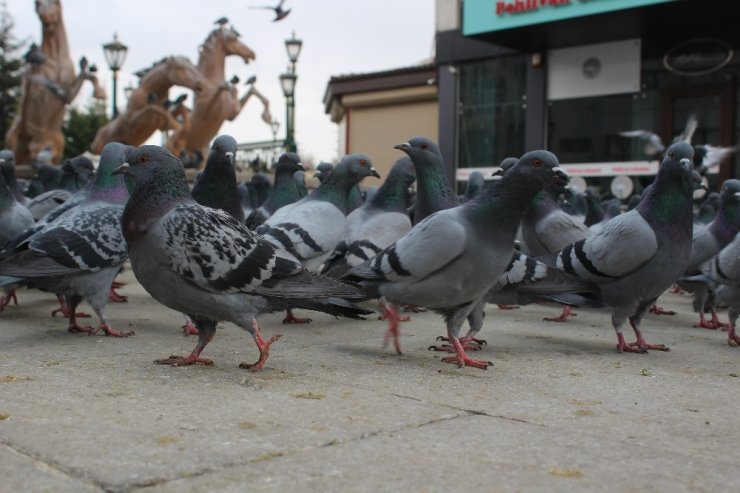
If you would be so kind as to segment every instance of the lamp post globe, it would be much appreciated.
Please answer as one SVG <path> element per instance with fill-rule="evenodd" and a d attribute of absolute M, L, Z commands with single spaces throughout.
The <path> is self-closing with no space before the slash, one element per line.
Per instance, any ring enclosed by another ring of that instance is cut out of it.
<path fill-rule="evenodd" d="M 285 146 L 287 151 L 292 152 L 297 152 L 297 148 L 294 137 L 295 119 L 295 87 L 297 79 L 296 68 L 296 64 L 302 48 L 302 41 L 295 37 L 294 31 L 291 38 L 285 41 L 286 50 L 290 63 L 286 72 L 280 75 L 281 88 L 286 99 L 286 133 Z"/>
<path fill-rule="evenodd" d="M 114 38 L 112 42 L 103 45 L 103 49 L 106 61 L 113 74 L 112 78 L 113 82 L 112 99 L 112 115 L 114 119 L 118 113 L 117 106 L 117 73 L 121 68 L 125 60 L 128 49 L 128 47 L 119 41 L 117 33 L 114 33 Z"/>

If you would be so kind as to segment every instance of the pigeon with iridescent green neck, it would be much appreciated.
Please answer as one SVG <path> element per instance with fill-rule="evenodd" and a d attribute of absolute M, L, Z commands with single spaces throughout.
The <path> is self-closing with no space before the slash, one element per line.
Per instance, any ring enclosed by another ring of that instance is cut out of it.
<path fill-rule="evenodd" d="M 215 139 L 211 147 L 202 176 L 192 189 L 192 196 L 199 204 L 209 207 L 223 210 L 233 216 L 240 222 L 244 222 L 245 218 L 239 198 L 234 160 L 236 156 L 237 144 L 236 140 L 228 135 L 221 135 Z"/>
<path fill-rule="evenodd" d="M 295 173 L 304 169 L 299 157 L 296 153 L 289 152 L 281 155 L 275 167 L 274 176 L 274 183 L 266 200 L 247 217 L 246 222 L 247 227 L 253 230 L 264 223 L 269 217 L 282 207 L 295 202 L 301 199 L 301 193 L 296 184 L 293 178 Z"/>
<path fill-rule="evenodd" d="M 0 285 L 20 284 L 56 294 L 62 305 L 59 310 L 69 319 L 68 331 L 94 334 L 102 329 L 106 335 L 126 337 L 134 332 L 118 332 L 109 325 L 104 313 L 111 284 L 127 257 L 127 253 L 120 222 L 124 205 L 128 198 L 128 191 L 123 177 L 112 175 L 112 170 L 124 162 L 127 146 L 117 143 L 109 143 L 103 148 L 97 173 L 86 200 L 63 214 L 5 254 L 0 262 Z M 76 323 L 76 307 L 83 299 L 87 300 L 100 319 L 100 328 L 82 327 Z"/>

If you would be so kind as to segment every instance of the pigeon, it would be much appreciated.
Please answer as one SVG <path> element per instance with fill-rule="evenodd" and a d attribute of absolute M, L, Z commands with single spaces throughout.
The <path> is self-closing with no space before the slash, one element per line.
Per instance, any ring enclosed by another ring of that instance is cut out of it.
<path fill-rule="evenodd" d="M 281 155 L 275 167 L 274 184 L 266 200 L 249 215 L 246 220 L 246 224 L 248 228 L 253 230 L 264 223 L 273 213 L 282 207 L 300 200 L 300 193 L 293 179 L 294 173 L 304 170 L 303 164 L 300 161 L 299 156 L 295 153 L 289 152 Z"/>
<path fill-rule="evenodd" d="M 15 172 L 15 156 L 14 152 L 8 149 L 0 150 L 0 174 L 2 174 L 5 182 L 19 203 L 26 204 L 29 199 L 24 195 L 21 187 L 17 180 Z"/>
<path fill-rule="evenodd" d="M 336 246 L 341 241 L 344 230 L 348 208 L 347 202 L 350 189 L 361 180 L 368 176 L 380 177 L 366 154 L 351 154 L 344 157 L 324 182 L 304 198 L 299 201 L 280 208 L 255 231 L 274 244 L 288 251 L 301 260 L 309 271 L 317 272 Z"/>
<path fill-rule="evenodd" d="M 417 180 L 416 185 L 417 193 L 412 211 L 413 223 L 417 224 L 430 215 L 438 211 L 459 205 L 459 199 L 447 181 L 441 154 L 438 145 L 430 139 L 423 137 L 415 137 L 408 142 L 394 147 L 405 152 L 412 151 L 411 157 L 414 162 Z M 413 149 L 417 149 L 424 152 L 417 152 Z"/>
<path fill-rule="evenodd" d="M 303 198 L 308 195 L 308 190 L 305 181 L 305 170 L 299 170 L 294 172 L 292 177 L 298 192 L 299 198 Z"/>
<path fill-rule="evenodd" d="M 214 140 L 205 165 L 201 179 L 193 186 L 192 195 L 197 203 L 209 207 L 223 210 L 239 221 L 244 223 L 245 217 L 239 199 L 234 161 L 237 148 L 237 141 L 231 135 L 221 135 Z"/>
<path fill-rule="evenodd" d="M 262 205 L 268 197 L 272 188 L 272 184 L 268 176 L 263 173 L 255 173 L 245 185 L 249 192 L 250 203 L 253 209 Z"/>
<path fill-rule="evenodd" d="M 561 209 L 558 203 L 558 198 L 565 189 L 561 184 L 555 183 L 547 187 L 538 193 L 524 214 L 521 223 L 522 245 L 524 252 L 533 257 L 538 257 L 557 252 L 566 246 L 572 243 L 587 237 L 590 232 L 583 222 Z M 565 305 L 561 314 L 557 317 L 544 317 L 545 321 L 565 322 L 571 314 L 571 306 Z"/>
<path fill-rule="evenodd" d="M 410 158 L 405 156 L 396 161 L 383 184 L 370 200 L 361 207 L 351 212 L 347 217 L 345 233 L 342 240 L 337 246 L 322 270 L 323 274 L 336 278 L 341 278 L 353 267 L 374 256 L 403 236 L 411 229 L 411 221 L 407 213 L 409 189 L 415 180 L 414 166 Z"/>
<path fill-rule="evenodd" d="M 220 27 L 224 27 L 229 21 L 227 17 L 223 16 L 214 21 L 214 24 L 219 26 Z"/>
<path fill-rule="evenodd" d="M 317 165 L 314 177 L 318 179 L 320 183 L 323 183 L 324 181 L 330 174 L 334 168 L 334 164 L 327 162 L 321 162 Z"/>
<path fill-rule="evenodd" d="M 23 56 L 24 60 L 28 63 L 34 65 L 41 65 L 47 61 L 47 56 L 40 48 L 36 43 L 32 43 L 29 48 L 27 52 Z"/>
<path fill-rule="evenodd" d="M 599 286 L 600 300 L 611 309 L 613 326 L 617 334 L 618 342 L 617 347 L 620 352 L 645 352 L 650 349 L 669 350 L 665 345 L 647 344 L 640 328 L 642 318 L 658 297 L 675 282 L 688 264 L 691 251 L 692 205 L 692 165 L 693 149 L 688 143 L 676 143 L 668 149 L 653 183 L 645 192 L 642 200 L 636 208 L 610 220 L 601 231 L 569 245 L 553 255 L 540 259 L 547 263 Z M 628 319 L 635 332 L 637 341 L 629 344 L 624 340 L 623 329 Z"/>
<path fill-rule="evenodd" d="M 108 322 L 103 311 L 108 298 L 109 287 L 127 257 L 127 253 L 120 223 L 123 207 L 129 197 L 124 178 L 112 176 L 112 170 L 124 162 L 127 146 L 112 141 L 104 147 L 101 155 L 99 168 L 87 200 L 64 214 L 11 251 L 4 253 L 0 265 L 0 285 L 23 284 L 56 294 L 62 305 L 61 310 L 69 320 L 68 331 L 94 334 L 101 330 L 108 336 L 125 337 L 134 333 L 115 331 Z M 82 327 L 76 323 L 76 307 L 83 299 L 87 300 L 100 319 L 100 328 Z"/>
<path fill-rule="evenodd" d="M 473 198 L 476 194 L 482 190 L 485 184 L 485 179 L 483 175 L 480 171 L 473 171 L 469 176 L 464 194 L 459 198 L 460 203 L 464 203 Z"/>
<path fill-rule="evenodd" d="M 4 176 L 0 172 L 0 249 L 27 228 L 34 224 L 34 218 L 28 209 L 16 200 L 15 196 L 7 185 Z"/>
<path fill-rule="evenodd" d="M 651 160 L 656 159 L 660 159 L 665 150 L 665 146 L 660 136 L 651 131 L 645 130 L 632 130 L 619 132 L 619 136 L 630 138 L 638 138 L 643 141 L 643 153 Z M 698 121 L 695 115 L 691 114 L 688 119 L 685 127 L 681 134 L 673 138 L 672 143 L 684 142 L 690 144 L 694 134 L 698 126 Z"/>
<path fill-rule="evenodd" d="M 465 352 L 466 341 L 458 340 L 459 330 L 466 318 L 484 302 L 486 296 L 510 263 L 514 250 L 514 240 L 521 216 L 535 195 L 547 184 L 568 179 L 559 167 L 557 157 L 548 151 L 533 151 L 522 156 L 519 162 L 484 192 L 462 205 L 438 211 L 415 225 L 410 232 L 374 257 L 351 270 L 347 279 L 357 280 L 367 289 L 370 296 L 381 298 L 381 303 L 387 305 L 401 303 L 427 307 L 443 315 L 447 325 L 448 339 L 456 355 L 443 358 L 444 362 L 485 369 L 492 364 L 488 361 L 471 359 Z M 429 145 L 428 139 L 416 138 L 396 147 L 407 152 L 416 161 L 413 156 L 435 154 L 438 148 Z M 417 179 L 421 180 L 422 170 L 417 167 Z"/>
<path fill-rule="evenodd" d="M 707 288 L 713 292 L 716 300 L 728 306 L 729 310 L 729 324 L 727 338 L 728 344 L 732 346 L 740 346 L 740 337 L 736 332 L 736 324 L 740 311 L 740 234 L 736 234 L 735 238 L 716 255 L 702 266 L 701 273 L 693 278 L 694 282 L 698 280 L 708 284 Z"/>
<path fill-rule="evenodd" d="M 93 163 L 86 155 L 82 154 L 72 158 L 64 160 L 61 165 L 62 174 L 60 180 L 60 188 L 71 192 L 75 192 L 79 190 L 89 183 L 95 172 Z"/>
<path fill-rule="evenodd" d="M 583 221 L 586 226 L 589 227 L 603 220 L 605 212 L 599 191 L 594 187 L 590 186 L 585 189 L 585 197 L 587 205 L 587 211 Z"/>
<path fill-rule="evenodd" d="M 720 207 L 713 221 L 706 225 L 695 225 L 693 231 L 693 246 L 690 259 L 682 278 L 690 277 L 699 274 L 703 263 L 709 260 L 733 240 L 735 236 L 740 230 L 740 180 L 730 179 L 724 182 L 720 191 Z M 694 327 L 714 329 L 726 326 L 718 320 L 711 292 L 706 289 L 706 285 L 701 283 L 695 284 L 685 279 L 679 279 L 678 286 L 682 289 L 693 293 L 693 309 L 699 313 L 699 321 Z M 707 321 L 704 316 L 704 308 L 709 308 L 713 318 Z"/>
<path fill-rule="evenodd" d="M 706 174 L 707 171 L 719 165 L 730 155 L 738 151 L 739 147 L 735 146 L 729 147 L 714 146 L 705 144 L 700 145 L 694 145 L 695 156 L 694 165 L 697 170 L 702 176 Z"/>
<path fill-rule="evenodd" d="M 274 23 L 283 19 L 290 13 L 291 9 L 284 9 L 283 6 L 285 0 L 280 0 L 277 6 L 254 6 L 250 8 L 257 9 L 267 9 L 275 11 L 275 17 L 273 20 Z"/>
<path fill-rule="evenodd" d="M 705 199 L 699 206 L 695 219 L 699 224 L 709 224 L 715 217 L 720 205 L 720 194 L 716 192 L 710 192 Z"/>
<path fill-rule="evenodd" d="M 26 207 L 30 210 L 36 221 L 40 220 L 45 216 L 50 213 L 58 207 L 63 204 L 73 196 L 73 192 L 59 188 L 47 191 L 33 197 L 26 203 Z"/>
<path fill-rule="evenodd" d="M 156 360 L 159 364 L 188 365 L 196 363 L 213 364 L 199 355 L 215 334 L 217 321 L 229 321 L 248 331 L 253 337 L 261 354 L 256 363 L 239 365 L 252 370 L 260 370 L 267 360 L 270 347 L 280 335 L 263 340 L 256 319 L 259 314 L 294 307 L 298 307 L 356 318 L 368 313 L 345 299 L 365 299 L 365 293 L 357 287 L 308 272 L 298 259 L 257 235 L 226 213 L 199 205 L 192 198 L 188 188 L 182 163 L 165 148 L 145 144 L 129 154 L 126 161 L 115 172 L 131 177 L 136 185 L 123 213 L 122 224 L 133 273 L 147 292 L 164 305 L 189 315 L 197 325 L 200 333 L 198 343 L 190 355 Z"/>

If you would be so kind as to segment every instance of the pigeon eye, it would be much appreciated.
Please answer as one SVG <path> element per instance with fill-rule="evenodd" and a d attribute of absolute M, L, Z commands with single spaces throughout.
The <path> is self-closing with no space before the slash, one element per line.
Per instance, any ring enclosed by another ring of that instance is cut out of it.
<path fill-rule="evenodd" d="M 670 153 L 669 154 L 669 158 L 672 160 L 674 160 L 674 153 L 672 152 Z"/>
<path fill-rule="evenodd" d="M 534 159 L 532 163 L 533 166 L 538 168 L 541 167 L 542 163 L 543 162 L 539 159 Z"/>
<path fill-rule="evenodd" d="M 420 146 L 422 150 L 427 150 L 429 146 L 427 145 L 429 144 L 424 143 L 423 142 Z"/>
<path fill-rule="evenodd" d="M 145 154 L 139 157 L 139 161 L 140 163 L 144 163 L 148 162 L 149 158 L 149 156 Z"/>
<path fill-rule="evenodd" d="M 367 162 L 365 159 L 361 159 L 359 162 L 360 166 L 366 166 Z"/>

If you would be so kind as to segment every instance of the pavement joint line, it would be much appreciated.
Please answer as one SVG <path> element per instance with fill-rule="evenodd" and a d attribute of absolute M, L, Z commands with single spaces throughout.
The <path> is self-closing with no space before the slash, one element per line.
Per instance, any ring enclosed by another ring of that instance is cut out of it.
<path fill-rule="evenodd" d="M 286 452 L 270 452 L 241 461 L 217 465 L 171 478 L 155 478 L 145 481 L 120 485 L 108 485 L 104 486 L 105 491 L 113 493 L 121 493 L 130 491 L 136 488 L 142 488 L 162 485 L 174 481 L 196 478 L 205 475 L 237 467 L 289 457 L 320 449 L 367 439 L 386 434 L 391 434 L 420 428 L 430 425 L 469 416 L 467 412 L 451 416 L 444 416 L 420 423 L 412 423 L 389 429 L 380 429 L 351 436 L 346 439 L 333 439 L 317 445 L 294 449 Z"/>
<path fill-rule="evenodd" d="M 90 486 L 94 486 L 102 491 L 107 491 L 103 484 L 85 474 L 78 474 L 77 470 L 73 468 L 69 468 L 62 465 L 55 461 L 51 461 L 46 459 L 36 452 L 26 450 L 10 442 L 4 437 L 0 436 L 0 444 L 8 448 L 11 452 L 27 458 L 33 461 L 40 463 L 57 473 L 74 480 L 86 483 Z"/>

